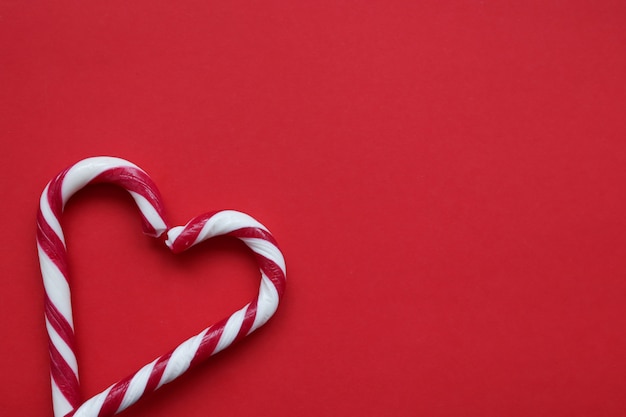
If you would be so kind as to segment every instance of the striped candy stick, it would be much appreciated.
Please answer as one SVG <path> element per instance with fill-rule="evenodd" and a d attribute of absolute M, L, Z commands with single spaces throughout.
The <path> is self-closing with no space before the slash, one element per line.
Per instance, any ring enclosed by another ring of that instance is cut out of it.
<path fill-rule="evenodd" d="M 40 199 L 40 206 L 37 218 L 37 240 L 40 264 L 45 290 L 45 307 L 46 325 L 49 336 L 53 401 L 55 416 L 63 416 L 80 405 L 81 401 L 79 393 L 78 372 L 76 357 L 66 249 L 64 236 L 59 222 L 64 206 L 73 194 L 90 183 L 107 182 L 118 184 L 129 191 L 139 208 L 142 215 L 144 232 L 153 236 L 160 236 L 167 228 L 163 215 L 163 206 L 156 187 L 145 172 L 129 162 L 120 159 L 100 157 L 83 160 L 58 174 L 46 187 Z"/>
<path fill-rule="evenodd" d="M 144 222 L 144 231 L 153 236 L 160 236 L 167 228 L 163 215 L 163 206 L 157 189 L 145 172 L 130 162 L 116 158 L 98 157 L 83 160 L 62 172 L 49 183 L 42 196 L 38 218 L 38 232 L 37 239 L 42 273 L 46 295 L 46 325 L 49 332 L 54 416 L 111 416 L 125 409 L 144 395 L 175 379 L 191 367 L 242 338 L 261 326 L 274 314 L 284 290 L 286 276 L 284 258 L 271 234 L 264 226 L 246 214 L 230 210 L 204 214 L 193 219 L 184 226 L 175 227 L 168 230 L 166 244 L 175 254 L 212 237 L 226 235 L 239 238 L 253 251 L 260 267 L 261 281 L 258 297 L 230 316 L 204 330 L 181 344 L 177 348 L 146 365 L 138 371 L 81 404 L 77 363 L 74 351 L 74 339 L 65 245 L 59 219 L 66 201 L 79 189 L 91 183 L 108 182 L 120 185 L 129 191 L 139 208 Z"/>

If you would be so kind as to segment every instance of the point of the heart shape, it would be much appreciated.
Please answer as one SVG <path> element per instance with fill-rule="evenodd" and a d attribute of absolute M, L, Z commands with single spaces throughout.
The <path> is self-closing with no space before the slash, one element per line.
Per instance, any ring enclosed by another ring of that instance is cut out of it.
<path fill-rule="evenodd" d="M 46 326 L 49 333 L 54 416 L 59 417 L 107 417 L 121 412 L 146 394 L 177 378 L 193 366 L 241 339 L 266 323 L 276 310 L 285 287 L 286 273 L 284 258 L 275 240 L 267 228 L 248 214 L 233 210 L 225 210 L 206 213 L 193 218 L 186 225 L 168 228 L 164 215 L 162 199 L 155 184 L 141 168 L 123 159 L 110 157 L 93 157 L 81 161 L 62 171 L 49 182 L 42 195 L 37 220 L 38 227 L 37 240 L 41 269 L 46 295 L 45 306 Z M 82 400 L 79 387 L 78 364 L 75 353 L 75 340 L 65 242 L 60 220 L 65 203 L 78 190 L 91 183 L 114 183 L 127 190 L 133 198 L 143 219 L 145 233 L 155 237 L 166 233 L 165 243 L 174 253 L 178 253 L 208 239 L 219 236 L 229 236 L 239 239 L 254 253 L 259 266 L 261 277 L 258 296 L 242 308 L 183 342 L 176 348 L 149 363 L 137 371 L 86 401 Z"/>

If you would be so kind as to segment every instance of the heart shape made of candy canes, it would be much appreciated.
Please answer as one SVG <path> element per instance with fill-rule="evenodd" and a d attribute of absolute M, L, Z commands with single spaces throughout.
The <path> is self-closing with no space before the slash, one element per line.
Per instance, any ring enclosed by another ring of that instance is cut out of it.
<path fill-rule="evenodd" d="M 107 417 L 121 412 L 144 395 L 177 378 L 193 366 L 249 334 L 267 322 L 276 310 L 285 288 L 286 273 L 284 258 L 269 230 L 249 215 L 237 211 L 227 210 L 203 214 L 192 219 L 186 225 L 169 228 L 165 220 L 162 199 L 154 183 L 144 171 L 129 161 L 112 157 L 92 157 L 80 161 L 61 172 L 49 182 L 42 193 L 37 219 L 37 242 L 40 265 L 45 291 L 45 317 L 49 340 L 54 417 Z M 73 322 L 66 247 L 60 220 L 65 205 L 71 196 L 83 187 L 95 183 L 111 183 L 121 186 L 130 193 L 139 209 L 143 222 L 144 233 L 154 237 L 167 233 L 166 245 L 175 253 L 181 252 L 205 240 L 218 236 L 233 236 L 244 242 L 253 252 L 260 268 L 261 280 L 258 296 L 244 307 L 185 341 L 171 351 L 149 363 L 133 374 L 114 384 L 102 392 L 83 402 L 80 395 Z"/>

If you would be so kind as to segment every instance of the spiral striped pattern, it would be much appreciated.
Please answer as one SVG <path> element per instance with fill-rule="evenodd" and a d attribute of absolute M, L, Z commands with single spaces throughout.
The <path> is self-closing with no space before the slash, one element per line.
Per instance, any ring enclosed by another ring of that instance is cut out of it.
<path fill-rule="evenodd" d="M 96 157 L 81 161 L 58 174 L 44 189 L 37 218 L 38 229 L 37 240 L 40 263 L 45 290 L 45 314 L 49 340 L 54 417 L 102 417 L 111 416 L 127 408 L 144 395 L 173 380 L 198 363 L 244 337 L 263 325 L 275 312 L 285 287 L 286 273 L 284 259 L 272 235 L 263 225 L 247 214 L 230 210 L 208 213 L 196 217 L 183 226 L 169 228 L 164 218 L 163 206 L 159 192 L 147 174 L 134 164 L 118 158 Z M 75 342 L 65 241 L 60 222 L 63 207 L 71 196 L 87 184 L 105 182 L 120 185 L 131 194 L 141 213 L 144 233 L 157 237 L 167 231 L 166 245 L 176 254 L 212 237 L 227 235 L 241 239 L 254 253 L 260 268 L 261 280 L 258 296 L 238 311 L 187 340 L 168 353 L 156 359 L 131 375 L 84 402 L 80 399 L 78 369 L 75 351 Z"/>

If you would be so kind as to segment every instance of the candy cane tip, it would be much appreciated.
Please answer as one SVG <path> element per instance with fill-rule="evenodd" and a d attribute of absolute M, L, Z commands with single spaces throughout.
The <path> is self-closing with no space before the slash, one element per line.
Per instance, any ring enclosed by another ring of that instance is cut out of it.
<path fill-rule="evenodd" d="M 159 238 L 164 235 L 165 232 L 167 232 L 167 228 L 165 227 L 161 228 L 158 228 L 153 231 L 144 231 L 144 235 L 145 234 L 148 236 L 156 238 Z"/>
<path fill-rule="evenodd" d="M 167 240 L 166 238 L 165 243 L 172 251 L 176 252 L 174 245 L 175 240 L 178 238 L 183 231 L 184 230 L 184 226 L 175 226 L 177 227 L 173 227 L 167 231 Z"/>

